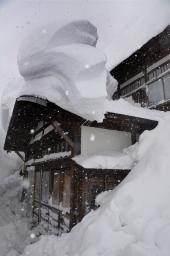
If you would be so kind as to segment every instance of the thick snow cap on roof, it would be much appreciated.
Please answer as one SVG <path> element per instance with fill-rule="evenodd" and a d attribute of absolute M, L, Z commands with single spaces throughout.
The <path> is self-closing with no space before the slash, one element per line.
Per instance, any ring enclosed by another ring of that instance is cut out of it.
<path fill-rule="evenodd" d="M 44 97 L 57 105 L 90 121 L 96 120 L 99 122 L 103 121 L 105 112 L 111 112 L 139 117 L 158 120 L 160 116 L 159 112 L 154 112 L 135 106 L 124 100 L 112 101 L 111 98 L 117 87 L 117 83 L 105 67 L 106 63 L 106 58 L 102 52 L 95 47 L 98 39 L 97 30 L 90 22 L 82 20 L 69 23 L 56 31 L 56 28 L 54 24 L 46 26 L 46 30 L 40 28 L 35 30 L 22 45 L 18 55 L 18 64 L 19 70 L 25 81 L 20 94 L 33 95 Z"/>
<path fill-rule="evenodd" d="M 40 29 L 35 31 L 22 45 L 18 57 L 18 65 L 20 73 L 25 78 L 25 84 L 21 94 L 31 94 L 46 97 L 51 101 L 63 108 L 86 118 L 90 120 L 99 119 L 99 113 L 103 115 L 104 110 L 101 111 L 104 99 L 111 97 L 116 89 L 117 83 L 110 75 L 105 67 L 106 63 L 106 58 L 102 52 L 95 47 L 98 39 L 97 30 L 89 21 L 76 21 L 68 24 L 56 31 L 54 25 L 48 26 L 49 30 Z"/>

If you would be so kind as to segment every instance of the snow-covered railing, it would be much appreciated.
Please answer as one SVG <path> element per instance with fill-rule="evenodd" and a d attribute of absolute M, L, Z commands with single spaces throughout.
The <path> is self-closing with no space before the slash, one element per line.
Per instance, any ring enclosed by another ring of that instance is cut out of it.
<path fill-rule="evenodd" d="M 43 221 L 44 229 L 45 227 L 46 231 L 54 233 L 57 235 L 61 235 L 61 233 L 66 232 L 68 232 L 70 227 L 69 226 L 70 224 L 68 218 L 66 218 L 66 213 L 63 211 L 42 201 L 40 203 L 38 200 L 34 200 L 33 205 L 34 205 L 33 210 L 33 217 L 36 217 L 38 223 Z M 38 211 L 35 210 L 38 209 Z M 37 206 L 39 207 L 36 207 Z"/>

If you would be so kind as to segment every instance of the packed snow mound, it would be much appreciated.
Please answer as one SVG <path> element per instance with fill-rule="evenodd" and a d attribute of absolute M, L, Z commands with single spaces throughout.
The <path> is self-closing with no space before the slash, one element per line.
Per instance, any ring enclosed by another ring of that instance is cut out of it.
<path fill-rule="evenodd" d="M 49 24 L 49 31 L 42 28 L 37 32 L 37 30 L 22 45 L 18 55 L 18 65 L 20 73 L 26 81 L 20 94 L 31 94 L 45 97 L 65 109 L 78 114 L 90 120 L 93 120 L 96 112 L 98 112 L 98 108 L 102 109 L 99 105 L 103 106 L 104 99 L 111 98 L 117 87 L 117 83 L 112 77 L 105 67 L 106 63 L 106 58 L 104 54 L 95 47 L 98 37 L 96 28 L 89 21 L 75 21 L 55 31 L 55 27 Z"/>
<path fill-rule="evenodd" d="M 167 116 L 162 119 L 154 130 L 150 131 L 145 131 L 140 138 L 139 144 L 136 149 L 136 164 L 125 180 L 113 191 L 103 193 L 98 196 L 97 203 L 101 205 L 96 211 L 92 211 L 84 217 L 81 223 L 75 226 L 70 233 L 58 238 L 54 236 L 43 236 L 39 242 L 27 247 L 23 256 L 29 255 L 54 256 L 100 256 L 156 256 L 169 256 L 170 246 L 170 200 L 168 195 L 170 194 L 170 160 L 170 148 L 169 144 L 170 138 L 170 118 Z"/>
<path fill-rule="evenodd" d="M 116 151 L 102 152 L 98 154 L 86 155 L 79 155 L 72 158 L 75 162 L 85 168 L 104 169 L 131 169 L 135 163 L 136 151 L 137 144 L 131 146 L 128 148 L 126 148 L 122 151 Z"/>

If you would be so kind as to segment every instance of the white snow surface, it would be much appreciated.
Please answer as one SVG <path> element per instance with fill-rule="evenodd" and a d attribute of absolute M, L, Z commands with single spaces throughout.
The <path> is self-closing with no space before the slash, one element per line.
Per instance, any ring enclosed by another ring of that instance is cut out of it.
<path fill-rule="evenodd" d="M 11 153 L 7 154 L 3 149 L 3 146 L 5 134 L 4 128 L 0 127 L 0 256 L 18 256 L 22 253 L 24 248 L 30 241 L 30 234 L 29 227 L 28 218 L 26 218 L 27 210 L 26 205 L 20 202 L 21 194 L 23 185 L 22 184 L 22 179 L 19 175 L 18 170 L 22 163 L 15 155 Z"/>
<path fill-rule="evenodd" d="M 87 168 L 92 169 L 90 168 L 99 169 L 131 169 L 133 166 L 135 162 L 135 152 L 137 145 L 138 144 L 136 144 L 126 148 L 121 152 L 116 151 L 102 152 L 100 154 L 84 155 L 79 155 L 72 158 L 75 162 L 85 168 Z"/>
<path fill-rule="evenodd" d="M 25 249 L 24 256 L 32 255 L 43 256 L 100 256 L 169 256 L 170 248 L 170 200 L 168 195 L 170 194 L 170 187 L 169 183 L 170 177 L 170 164 L 169 160 L 170 154 L 170 148 L 169 144 L 170 138 L 170 119 L 168 115 L 160 121 L 158 126 L 153 131 L 145 131 L 140 138 L 139 143 L 135 150 L 136 163 L 129 175 L 125 179 L 115 190 L 103 193 L 98 196 L 96 202 L 101 205 L 97 210 L 89 212 L 79 224 L 75 226 L 69 234 L 65 234 L 58 238 L 54 236 L 42 236 L 39 242 L 29 246 Z"/>
<path fill-rule="evenodd" d="M 129 56 L 133 52 L 143 45 L 148 40 L 163 30 L 170 22 L 170 0 L 126 0 L 128 1 L 120 0 L 93 1 L 79 0 L 62 1 L 54 0 L 53 1 L 47 0 L 39 2 L 40 1 L 14 0 L 12 1 L 1 1 L 1 12 L 0 23 L 5 25 L 1 27 L 1 33 L 2 35 L 0 43 L 0 74 L 1 82 L 0 95 L 3 88 L 12 80 L 19 77 L 19 74 L 17 68 L 16 56 L 22 40 L 34 29 L 39 26 L 43 26 L 43 34 L 48 33 L 47 23 L 56 23 L 58 28 L 62 24 L 77 19 L 85 19 L 95 24 L 98 29 L 99 37 L 98 48 L 102 49 L 107 54 L 107 67 L 111 68 L 119 63 Z M 10 18 L 9 22 L 5 23 L 9 16 Z"/>
<path fill-rule="evenodd" d="M 50 47 L 54 49 L 54 45 L 60 48 L 69 46 L 71 44 L 88 44 L 94 47 L 97 39 L 97 34 L 95 29 L 86 24 L 81 32 L 79 28 L 75 30 L 69 30 L 68 24 L 62 28 L 62 25 L 74 20 L 74 18 L 88 20 L 97 26 L 99 37 L 97 47 L 106 53 L 107 59 L 106 66 L 110 69 L 122 61 L 139 48 L 151 38 L 162 31 L 170 22 L 170 0 L 150 0 L 128 1 L 114 0 L 104 2 L 102 1 L 97 2 L 93 1 L 81 1 L 81 6 L 78 0 L 74 4 L 64 2 L 59 4 L 57 0 L 52 1 L 43 1 L 40 6 L 38 1 L 31 2 L 26 1 L 21 2 L 16 0 L 11 2 L 9 0 L 3 7 L 1 18 L 1 23 L 6 25 L 6 21 L 10 15 L 10 23 L 1 28 L 3 36 L 0 43 L 1 57 L 0 67 L 1 81 L 0 94 L 5 90 L 2 96 L 2 102 L 5 109 L 11 113 L 16 96 L 20 94 L 20 85 L 24 82 L 18 71 L 16 58 L 19 47 L 23 39 L 25 51 L 21 46 L 22 54 L 24 58 L 28 57 L 28 53 L 37 53 L 38 48 L 41 52 Z M 98 106 L 101 104 L 94 101 L 89 103 L 78 101 L 80 107 L 82 102 L 90 114 L 90 116 L 81 110 L 83 116 L 88 119 L 92 119 L 90 106 L 94 103 L 93 114 L 98 112 Z M 62 91 L 62 97 L 64 90 L 67 97 L 70 90 L 65 88 Z M 48 94 L 48 89 L 44 93 L 39 90 L 36 93 Z M 31 32 L 31 40 L 25 40 Z M 68 109 L 76 110 L 74 104 Z M 85 92 L 92 92 L 88 88 Z M 61 106 L 65 107 L 64 102 Z M 36 33 L 32 33 L 33 29 Z M 56 90 L 52 90 L 57 94 Z M 114 88 L 111 85 L 111 90 Z M 49 37 L 51 39 L 49 44 Z M 39 82 L 42 82 L 40 78 Z M 51 25 L 46 24 L 51 23 Z"/>
<path fill-rule="evenodd" d="M 34 164 L 34 163 L 38 163 L 52 160 L 62 158 L 67 157 L 71 155 L 71 151 L 67 151 L 65 152 L 51 153 L 52 154 L 45 155 L 41 158 L 35 159 L 31 159 L 26 162 L 26 166 L 27 164 L 28 166 Z"/>
<path fill-rule="evenodd" d="M 147 109 L 140 108 L 138 104 L 134 105 L 122 99 L 116 101 L 110 100 L 117 87 L 117 83 L 106 68 L 106 58 L 102 52 L 95 47 L 98 37 L 96 27 L 86 20 L 79 20 L 68 24 L 57 30 L 54 24 L 48 25 L 48 33 L 44 33 L 43 28 L 37 29 L 24 41 L 18 55 L 18 64 L 19 70 L 25 81 L 20 92 L 21 95 L 34 95 L 44 97 L 57 105 L 90 121 L 96 120 L 102 123 L 105 113 L 110 112 L 151 119 L 158 120 L 163 115 L 156 111 L 150 111 Z"/>
<path fill-rule="evenodd" d="M 50 29 L 50 33 L 44 33 L 44 31 L 41 27 L 37 32 L 37 30 L 23 43 L 18 55 L 18 65 L 20 73 L 25 80 L 24 88 L 22 90 L 20 94 L 31 94 L 46 97 L 51 101 L 64 108 L 89 119 L 93 119 L 98 107 L 106 97 L 111 98 L 117 87 L 117 83 L 111 76 L 105 67 L 106 63 L 106 58 L 102 52 L 95 47 L 98 38 L 97 33 L 97 29 L 88 21 L 79 20 L 68 24 L 56 31 L 55 25 L 49 25 Z"/>
<path fill-rule="evenodd" d="M 21 254 L 24 248 L 29 242 L 29 235 L 28 222 L 26 218 L 24 217 L 26 209 L 20 202 L 20 198 L 22 189 L 21 184 L 21 179 L 17 173 L 4 178 L 3 182 L 0 182 L 0 206 L 1 204 L 0 211 L 0 256 L 17 256 Z"/>
<path fill-rule="evenodd" d="M 42 21 L 46 23 L 60 17 L 57 21 L 61 23 L 61 17 L 67 17 L 70 11 L 71 20 L 76 17 L 88 19 L 99 27 L 100 41 L 99 47 L 104 50 L 107 56 L 107 67 L 110 68 L 115 66 L 144 44 L 148 40 L 163 30 L 170 22 L 170 0 L 128 1 L 113 0 L 115 1 L 99 1 L 95 3 L 88 1 L 81 2 L 81 9 L 70 1 L 69 5 L 63 2 L 63 8 L 58 5 L 58 1 L 53 1 L 56 6 L 47 1 L 40 5 L 38 1 L 31 2 L 25 1 L 2 1 L 8 5 L 2 9 L 0 21 L 5 26 L 1 26 L 1 34 L 0 51 L 1 55 L 0 70 L 1 84 L 0 88 L 1 104 L 3 104 L 0 109 L 1 114 L 0 129 L 0 189 L 1 193 L 0 226 L 1 241 L 0 246 L 0 256 L 17 256 L 24 246 L 23 242 L 25 235 L 25 226 L 11 214 L 12 207 L 15 202 L 19 182 L 18 177 L 5 178 L 18 168 L 18 162 L 13 155 L 8 156 L 3 150 L 4 137 L 10 117 L 15 99 L 19 94 L 23 80 L 19 75 L 17 68 L 16 57 L 20 43 L 24 36 L 35 27 L 39 26 Z M 152 132 L 146 132 L 142 137 L 137 151 L 138 163 L 126 180 L 115 192 L 105 193 L 98 198 L 102 208 L 89 214 L 70 234 L 58 239 L 54 237 L 43 237 L 39 243 L 27 249 L 25 254 L 38 255 L 59 255 L 90 256 L 101 255 L 152 256 L 169 255 L 170 219 L 170 204 L 168 196 L 169 165 L 168 161 L 169 155 L 169 120 L 160 122 L 159 127 Z M 144 117 L 160 120 L 164 115 L 158 112 L 144 110 L 121 100 L 114 104 L 115 109 L 111 107 L 113 112 L 117 111 L 125 114 L 128 109 L 128 114 Z M 105 109 L 104 105 L 109 102 L 102 98 L 97 100 L 87 101 L 83 100 L 84 106 L 84 111 L 82 115 L 95 120 L 97 112 L 97 119 L 102 120 Z M 83 44 L 78 34 L 71 43 Z M 42 36 L 49 33 L 50 29 L 43 25 Z M 96 39 L 91 37 L 87 37 L 93 46 Z M 68 40 L 63 37 L 62 45 L 67 46 Z M 79 113 L 74 105 L 68 108 Z M 42 93 L 48 95 L 48 89 Z M 13 202 L 10 208 L 7 202 Z M 37 90 L 38 95 L 41 95 L 41 90 Z M 69 90 L 64 90 L 67 96 Z"/>

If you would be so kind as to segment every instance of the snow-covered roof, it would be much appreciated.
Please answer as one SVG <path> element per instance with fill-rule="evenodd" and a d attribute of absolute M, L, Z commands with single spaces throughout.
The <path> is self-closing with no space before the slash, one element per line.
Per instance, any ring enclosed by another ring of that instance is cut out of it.
<path fill-rule="evenodd" d="M 103 53 L 95 47 L 98 37 L 96 28 L 89 21 L 80 20 L 68 24 L 56 31 L 52 26 L 50 34 L 44 34 L 43 29 L 36 30 L 23 44 L 19 53 L 18 62 L 19 70 L 25 81 L 21 94 L 42 96 L 46 98 L 62 108 L 80 116 L 88 120 L 102 122 L 105 113 L 109 112 L 150 119 L 158 120 L 161 114 L 158 112 L 154 112 L 132 105 L 124 100 L 112 101 L 111 98 L 117 87 L 117 83 L 110 75 L 106 68 L 106 59 Z"/>

